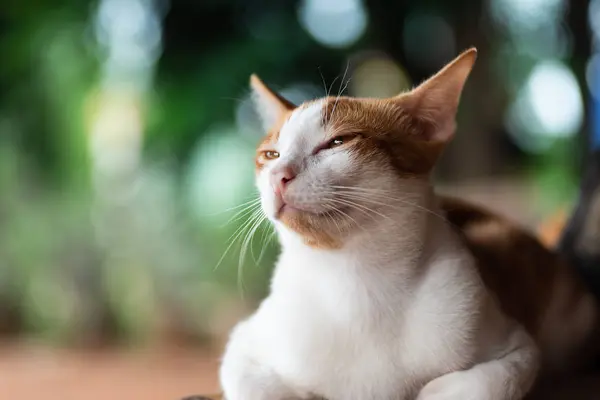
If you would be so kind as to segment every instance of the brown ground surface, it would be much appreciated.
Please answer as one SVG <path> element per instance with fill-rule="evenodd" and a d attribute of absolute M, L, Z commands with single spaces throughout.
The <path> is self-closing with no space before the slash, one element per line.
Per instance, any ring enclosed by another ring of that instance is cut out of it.
<path fill-rule="evenodd" d="M 39 400 L 178 400 L 186 396 L 203 393 L 215 393 L 216 387 L 217 357 L 199 349 L 127 350 L 82 351 L 78 350 L 60 350 L 34 346 L 0 346 L 0 399 Z"/>

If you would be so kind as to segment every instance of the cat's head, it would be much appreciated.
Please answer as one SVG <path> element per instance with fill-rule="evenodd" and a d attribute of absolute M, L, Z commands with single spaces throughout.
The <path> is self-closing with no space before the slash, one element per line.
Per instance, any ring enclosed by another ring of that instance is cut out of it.
<path fill-rule="evenodd" d="M 463 53 L 434 76 L 411 91 L 389 99 L 375 99 L 340 97 L 327 97 L 296 106 L 270 89 L 255 74 L 250 79 L 257 110 L 268 133 L 257 148 L 256 165 L 256 178 L 264 212 L 276 225 L 294 232 L 312 246 L 328 248 L 340 246 L 344 237 L 385 216 L 386 207 L 401 207 L 403 194 L 410 192 L 408 188 L 417 183 L 426 181 L 444 147 L 454 134 L 456 112 L 463 87 L 476 59 L 476 49 L 471 49 Z"/>

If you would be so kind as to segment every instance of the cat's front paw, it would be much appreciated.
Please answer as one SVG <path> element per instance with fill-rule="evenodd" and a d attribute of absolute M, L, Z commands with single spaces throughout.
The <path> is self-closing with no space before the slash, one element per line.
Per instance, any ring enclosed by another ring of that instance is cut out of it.
<path fill-rule="evenodd" d="M 431 381 L 422 388 L 416 400 L 495 400 L 494 394 L 490 392 L 485 380 L 470 371 L 459 371 L 444 375 Z"/>

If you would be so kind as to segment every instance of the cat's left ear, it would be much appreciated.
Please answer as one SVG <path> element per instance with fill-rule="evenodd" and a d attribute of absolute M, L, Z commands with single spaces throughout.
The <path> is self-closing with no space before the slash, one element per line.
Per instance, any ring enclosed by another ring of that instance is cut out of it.
<path fill-rule="evenodd" d="M 402 104 L 403 108 L 407 108 L 419 120 L 423 121 L 425 126 L 424 133 L 426 141 L 445 142 L 451 139 L 456 127 L 455 119 L 462 91 L 464 86 L 476 60 L 477 52 L 476 48 L 471 48 L 460 55 L 432 77 L 408 93 L 399 96 L 395 99 Z"/>
<path fill-rule="evenodd" d="M 268 131 L 288 112 L 296 108 L 295 105 L 271 89 L 256 75 L 252 74 L 250 78 L 250 84 L 255 105 L 256 110 L 261 118 L 264 130 Z"/>

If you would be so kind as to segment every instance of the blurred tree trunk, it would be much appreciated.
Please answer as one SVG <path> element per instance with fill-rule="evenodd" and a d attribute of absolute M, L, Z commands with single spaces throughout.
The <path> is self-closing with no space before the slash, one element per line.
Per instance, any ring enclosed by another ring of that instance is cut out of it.
<path fill-rule="evenodd" d="M 589 25 L 589 0 L 570 0 L 566 18 L 566 21 L 572 36 L 573 53 L 571 59 L 571 66 L 582 92 L 584 108 L 584 122 L 580 132 L 580 150 L 586 157 L 577 157 L 578 163 L 576 167 L 581 173 L 585 165 L 583 161 L 588 155 L 588 150 L 592 126 L 589 113 L 590 97 L 588 86 L 586 79 L 586 67 L 591 55 L 591 37 Z"/>
<path fill-rule="evenodd" d="M 393 2 L 382 0 L 366 0 L 365 3 L 370 15 L 370 21 L 369 28 L 373 43 L 378 43 L 381 50 L 391 57 L 406 69 L 411 78 L 418 82 L 424 76 L 417 76 L 415 69 L 410 64 L 406 59 L 401 45 L 401 41 L 405 22 L 405 18 L 414 7 L 414 3 L 408 0 L 400 0 Z"/>
<path fill-rule="evenodd" d="M 578 169 L 583 171 L 583 176 L 580 186 L 579 198 L 559 244 L 559 250 L 580 272 L 586 282 L 595 293 L 600 296 L 600 150 L 596 149 L 592 152 L 591 146 L 592 128 L 597 121 L 592 121 L 590 117 L 595 118 L 594 113 L 589 113 L 590 96 L 586 79 L 586 66 L 591 54 L 591 38 L 588 20 L 589 0 L 571 0 L 569 4 L 568 22 L 573 38 L 573 49 L 572 66 L 583 93 L 586 115 L 580 136 L 580 145 L 586 157 L 579 157 Z"/>
<path fill-rule="evenodd" d="M 504 112 L 506 108 L 504 87 L 496 80 L 492 79 L 492 53 L 489 30 L 492 23 L 485 23 L 488 19 L 483 1 L 467 1 L 462 2 L 462 6 L 455 8 L 455 29 L 457 41 L 457 49 L 461 51 L 474 45 L 478 51 L 478 58 L 464 90 L 459 111 L 457 135 L 446 153 L 439 170 L 442 178 L 457 180 L 471 180 L 489 176 L 501 168 L 505 162 L 505 154 L 503 154 L 500 140 L 502 132 L 498 128 L 503 126 Z"/>
<path fill-rule="evenodd" d="M 489 35 L 482 34 L 482 29 L 487 29 L 482 23 L 485 19 L 484 1 L 476 1 L 464 0 L 452 3 L 452 8 L 441 2 L 437 5 L 440 9 L 425 8 L 412 1 L 404 0 L 391 3 L 383 0 L 366 0 L 371 17 L 371 33 L 374 37 L 374 42 L 379 43 L 383 50 L 405 68 L 415 84 L 425 80 L 444 65 L 437 66 L 434 70 L 424 69 L 414 64 L 407 57 L 401 44 L 405 23 L 405 17 L 416 11 L 441 15 L 453 28 L 456 40 L 456 54 L 474 46 L 478 49 L 478 61 L 466 87 L 459 113 L 459 133 L 445 155 L 438 169 L 438 173 L 441 178 L 450 178 L 457 180 L 486 176 L 498 169 L 502 162 L 502 153 L 499 149 L 499 139 L 501 134 L 496 127 L 501 126 L 504 108 L 501 103 L 503 99 L 494 95 L 502 94 L 502 88 L 494 88 L 490 78 L 490 50 Z"/>

